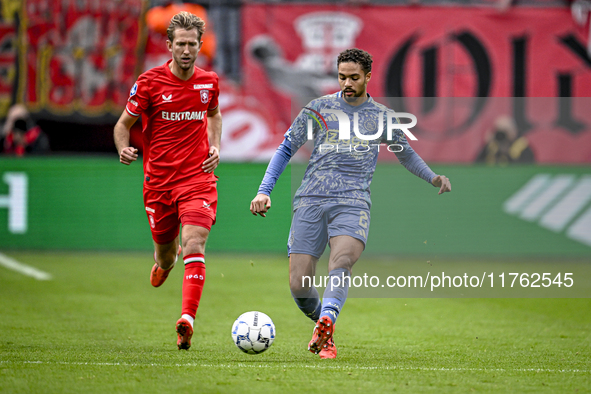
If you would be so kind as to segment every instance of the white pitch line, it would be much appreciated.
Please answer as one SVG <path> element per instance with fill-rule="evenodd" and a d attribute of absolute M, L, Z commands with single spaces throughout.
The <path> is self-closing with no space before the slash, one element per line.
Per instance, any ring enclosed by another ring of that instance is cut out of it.
<path fill-rule="evenodd" d="M 458 368 L 436 367 L 416 367 L 382 366 L 368 367 L 360 366 L 318 365 L 304 365 L 303 368 L 316 369 L 328 369 L 349 371 L 354 370 L 388 370 L 411 371 L 448 372 L 536 372 L 559 373 L 590 373 L 590 370 L 572 369 L 520 368 L 509 369 L 497 368 Z M 0 364 L 45 364 L 49 365 L 110 366 L 139 367 L 144 367 L 148 366 L 161 368 L 164 367 L 182 367 L 223 368 L 258 368 L 262 369 L 271 368 L 301 368 L 289 365 L 249 364 L 238 363 L 234 364 L 200 364 L 196 363 L 174 364 L 148 363 L 143 364 L 139 363 L 81 362 L 58 362 L 36 361 L 0 361 Z"/>
<path fill-rule="evenodd" d="M 38 280 L 50 280 L 53 278 L 50 274 L 33 267 L 24 264 L 1 253 L 0 254 L 0 265 L 20 273 L 24 275 L 32 277 Z"/>

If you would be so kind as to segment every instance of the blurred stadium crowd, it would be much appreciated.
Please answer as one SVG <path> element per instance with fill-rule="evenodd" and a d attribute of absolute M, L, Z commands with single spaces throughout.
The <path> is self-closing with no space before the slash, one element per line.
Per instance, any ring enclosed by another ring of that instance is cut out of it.
<path fill-rule="evenodd" d="M 369 36 L 377 49 L 399 40 L 385 59 L 377 52 L 380 89 L 373 96 L 458 97 L 571 97 L 589 97 L 589 15 L 591 0 L 326 0 L 321 2 L 308 0 L 229 0 L 185 2 L 165 0 L 105 0 L 98 5 L 91 1 L 14 0 L 3 2 L 0 29 L 0 117 L 3 121 L 0 150 L 5 154 L 20 156 L 39 153 L 114 152 L 112 129 L 138 73 L 165 62 L 170 56 L 165 45 L 165 31 L 170 17 L 180 10 L 188 10 L 202 17 L 208 26 L 198 66 L 216 71 L 223 79 L 221 109 L 225 114 L 224 158 L 231 160 L 266 160 L 293 116 L 289 109 L 289 98 L 313 98 L 334 88 L 334 71 L 326 64 L 342 46 L 362 46 Z M 508 162 L 555 161 L 532 149 L 523 137 L 534 130 L 514 112 L 513 120 L 503 121 L 499 113 L 479 126 L 478 142 L 469 157 L 454 161 L 496 161 L 504 143 L 507 147 L 504 160 Z M 577 65 L 560 64 L 550 71 L 557 82 L 546 90 L 535 87 L 541 78 L 528 63 L 544 44 L 535 42 L 547 28 L 542 24 L 511 33 L 521 23 L 553 15 L 558 18 L 547 22 L 556 28 L 553 34 L 579 56 Z M 421 71 L 400 72 L 405 84 L 414 79 L 423 88 L 396 86 L 396 59 L 403 61 L 404 48 L 417 54 L 417 59 L 406 61 L 405 70 L 422 63 Z M 378 27 L 380 9 L 395 19 L 401 30 L 382 34 L 371 29 L 373 19 Z M 455 28 L 453 19 L 436 18 L 437 10 L 443 10 L 457 20 L 474 15 L 476 24 L 489 20 L 493 23 L 490 31 L 463 21 Z M 511 40 L 511 59 L 490 49 L 488 40 Z M 455 50 L 442 54 L 452 40 L 457 40 L 472 59 L 472 64 Z M 512 78 L 513 87 L 499 91 L 494 82 Z M 587 122 L 572 126 L 575 134 L 588 132 Z M 465 68 L 475 68 L 474 82 L 461 82 L 467 78 Z M 431 36 L 431 44 L 419 45 L 418 36 Z M 451 161 L 448 157 L 427 154 L 428 160 Z M 511 143 L 521 138 L 520 148 L 510 153 Z M 495 130 L 500 122 L 511 131 L 503 134 Z M 135 129 L 135 143 L 141 145 L 141 133 Z M 439 30 L 433 30 L 430 21 L 438 19 Z M 451 64 L 443 65 L 446 57 L 454 59 Z M 583 75 L 584 83 L 572 82 Z M 485 146 L 492 141 L 495 145 L 487 151 Z M 442 136 L 454 134 L 448 130 Z"/>

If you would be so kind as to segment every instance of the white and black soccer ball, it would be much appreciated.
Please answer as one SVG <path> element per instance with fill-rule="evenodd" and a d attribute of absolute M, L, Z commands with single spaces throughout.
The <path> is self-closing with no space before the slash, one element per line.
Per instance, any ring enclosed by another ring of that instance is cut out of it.
<path fill-rule="evenodd" d="M 232 329 L 232 338 L 236 346 L 245 353 L 252 354 L 258 354 L 263 352 L 271 346 L 275 337 L 275 327 L 269 316 L 261 312 L 255 311 L 250 311 L 239 316 L 234 323 Z"/>

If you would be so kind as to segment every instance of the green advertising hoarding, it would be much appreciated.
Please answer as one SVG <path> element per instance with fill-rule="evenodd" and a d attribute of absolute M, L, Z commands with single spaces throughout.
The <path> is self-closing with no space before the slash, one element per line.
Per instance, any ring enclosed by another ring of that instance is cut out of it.
<path fill-rule="evenodd" d="M 143 204 L 142 191 L 142 168 L 139 162 L 128 167 L 119 163 L 116 157 L 82 158 L 52 158 L 0 159 L 0 249 L 86 249 L 109 250 L 147 250 L 153 247 L 147 218 Z M 213 250 L 249 250 L 272 251 L 280 249 L 286 238 L 290 220 L 289 205 L 289 187 L 287 182 L 278 185 L 277 194 L 285 198 L 277 198 L 277 213 L 271 220 L 259 221 L 250 214 L 248 206 L 258 187 L 257 180 L 264 174 L 265 166 L 260 164 L 245 165 L 223 164 L 216 172 L 220 178 L 219 187 L 220 196 L 217 221 L 208 245 Z M 1 204 L 2 198 L 9 201 L 11 179 L 20 179 L 25 177 L 27 185 L 26 231 L 13 231 L 9 229 L 11 209 Z"/>
<path fill-rule="evenodd" d="M 382 254 L 458 256 L 539 256 L 591 258 L 591 184 L 588 167 L 552 167 L 530 166 L 502 167 L 432 165 L 434 171 L 449 176 L 453 191 L 439 196 L 436 189 L 408 172 L 400 164 L 379 164 L 371 186 L 372 192 L 371 229 L 366 251 Z M 129 167 L 119 164 L 116 157 L 50 157 L 20 159 L 0 158 L 0 249 L 19 249 L 151 250 L 152 242 L 142 199 L 142 169 L 138 162 Z M 291 195 L 301 176 L 304 165 L 291 165 L 279 181 L 272 195 L 273 206 L 266 218 L 254 217 L 249 210 L 249 202 L 255 195 L 267 165 L 247 163 L 222 163 L 217 170 L 219 197 L 217 222 L 208 241 L 208 251 L 231 252 L 251 251 L 285 253 L 291 215 Z"/>

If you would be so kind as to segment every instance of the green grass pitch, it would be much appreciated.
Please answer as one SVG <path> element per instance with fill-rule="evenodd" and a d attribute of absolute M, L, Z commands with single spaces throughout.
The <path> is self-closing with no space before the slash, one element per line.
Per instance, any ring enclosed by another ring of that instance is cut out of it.
<path fill-rule="evenodd" d="M 352 392 L 591 392 L 591 299 L 370 299 L 354 298 L 348 300 L 337 324 L 335 339 L 338 349 L 337 360 L 322 360 L 306 351 L 313 327 L 292 302 L 287 283 L 287 259 L 281 256 L 233 255 L 208 254 L 206 286 L 196 322 L 192 348 L 188 351 L 177 351 L 174 325 L 180 314 L 182 268 L 177 266 L 161 289 L 151 288 L 148 276 L 152 264 L 150 253 L 42 253 L 6 252 L 12 258 L 52 274 L 52 281 L 39 281 L 0 266 L 0 393 L 148 393 L 181 392 L 231 393 Z M 231 325 L 236 317 L 248 310 L 261 310 L 273 318 L 277 331 L 275 343 L 266 353 L 249 356 L 240 352 L 231 341 Z"/>

